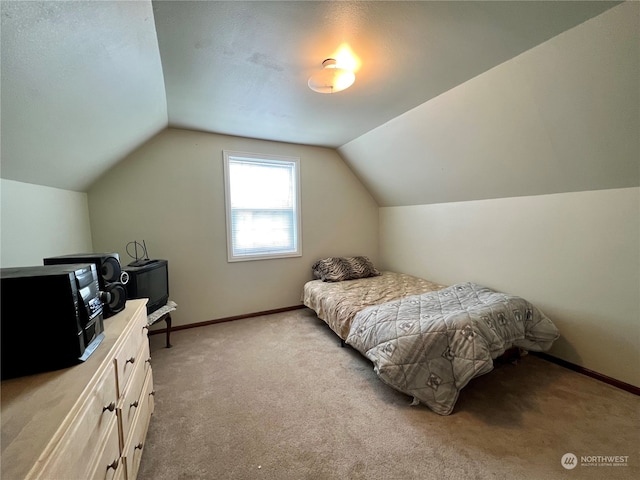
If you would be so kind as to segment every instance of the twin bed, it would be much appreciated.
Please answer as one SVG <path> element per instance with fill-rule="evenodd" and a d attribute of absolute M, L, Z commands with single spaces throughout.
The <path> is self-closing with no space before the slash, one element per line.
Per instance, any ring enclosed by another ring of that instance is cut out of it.
<path fill-rule="evenodd" d="M 559 336 L 557 328 L 541 311 L 523 298 L 495 291 L 474 283 L 467 283 L 445 286 L 406 274 L 391 272 L 378 272 L 366 257 L 324 258 L 313 265 L 314 280 L 306 283 L 303 290 L 303 303 L 314 311 L 344 341 L 372 361 L 376 373 L 380 379 L 394 388 L 413 397 L 415 403 L 423 403 L 438 414 L 447 415 L 452 412 L 460 391 L 472 379 L 493 370 L 493 361 L 511 347 L 532 351 L 547 351 Z"/>

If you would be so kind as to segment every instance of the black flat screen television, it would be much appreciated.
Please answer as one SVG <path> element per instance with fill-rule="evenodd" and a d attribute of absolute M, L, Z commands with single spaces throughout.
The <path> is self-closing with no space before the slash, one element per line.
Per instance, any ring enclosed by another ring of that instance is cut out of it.
<path fill-rule="evenodd" d="M 167 303 L 169 296 L 168 261 L 159 259 L 157 260 L 148 260 L 137 262 L 137 266 L 129 265 L 123 269 L 129 274 L 129 279 L 126 285 L 127 291 L 127 299 L 148 298 L 147 309 L 148 314 L 152 313 Z"/>

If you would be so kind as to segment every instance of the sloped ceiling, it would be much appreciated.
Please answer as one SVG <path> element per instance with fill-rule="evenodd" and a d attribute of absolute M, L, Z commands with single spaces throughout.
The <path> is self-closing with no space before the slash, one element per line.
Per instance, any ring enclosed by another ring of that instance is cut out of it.
<path fill-rule="evenodd" d="M 103 173 L 155 133 L 168 126 L 295 143 L 336 147 L 345 145 L 423 103 L 616 5 L 618 2 L 567 1 L 495 2 L 200 2 L 160 1 L 40 2 L 2 1 L 2 106 L 2 178 L 84 192 Z M 307 78 L 345 43 L 361 61 L 355 85 L 348 90 L 331 95 L 316 94 L 307 88 Z"/>
<path fill-rule="evenodd" d="M 146 140 L 167 126 L 167 112 L 164 84 L 151 2 L 59 2 L 1 1 L 1 171 L 2 178 L 84 192 L 94 180 Z"/>
<path fill-rule="evenodd" d="M 549 40 L 406 112 L 340 147 L 339 152 L 381 206 L 403 206 L 634 187 L 640 186 L 640 3 L 627 2 Z"/>

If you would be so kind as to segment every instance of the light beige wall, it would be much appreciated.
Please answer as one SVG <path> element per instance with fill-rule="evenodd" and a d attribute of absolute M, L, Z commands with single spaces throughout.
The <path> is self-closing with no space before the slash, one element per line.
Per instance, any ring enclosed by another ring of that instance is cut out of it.
<path fill-rule="evenodd" d="M 96 251 L 117 251 L 125 264 L 130 260 L 125 251 L 126 242 L 145 239 L 151 257 L 169 259 L 170 295 L 179 305 L 174 324 L 181 325 L 301 304 L 300 299 L 303 283 L 311 278 L 311 265 L 319 257 L 341 255 L 368 255 L 376 262 L 378 255 L 378 206 L 334 150 L 168 128 L 102 177 L 88 192 L 92 234 Z M 301 164 L 302 226 L 303 257 L 295 258 L 227 263 L 223 183 L 223 149 L 282 155 L 299 156 Z"/>
<path fill-rule="evenodd" d="M 382 267 L 410 273 L 447 284 L 471 281 L 526 298 L 543 310 L 557 325 L 562 335 L 549 352 L 554 356 L 628 383 L 640 386 L 640 218 L 640 188 L 627 188 L 595 191 L 404 207 L 380 208 L 380 251 Z"/>
<path fill-rule="evenodd" d="M 89 220 L 87 194 L 2 179 L 0 183 L 1 199 L 1 247 L 0 262 L 2 267 L 42 265 L 44 257 L 92 251 L 92 243 Z"/>

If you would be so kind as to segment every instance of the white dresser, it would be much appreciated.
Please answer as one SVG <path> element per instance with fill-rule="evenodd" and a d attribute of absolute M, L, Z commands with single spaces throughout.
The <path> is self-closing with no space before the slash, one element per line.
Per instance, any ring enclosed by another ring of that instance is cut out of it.
<path fill-rule="evenodd" d="M 80 365 L 57 371 L 8 380 L 1 383 L 1 478 L 9 480 L 45 480 L 136 479 L 150 418 L 153 411 L 153 383 L 147 334 L 146 300 L 129 300 L 123 312 L 104 320 L 105 338 L 88 360 Z"/>

